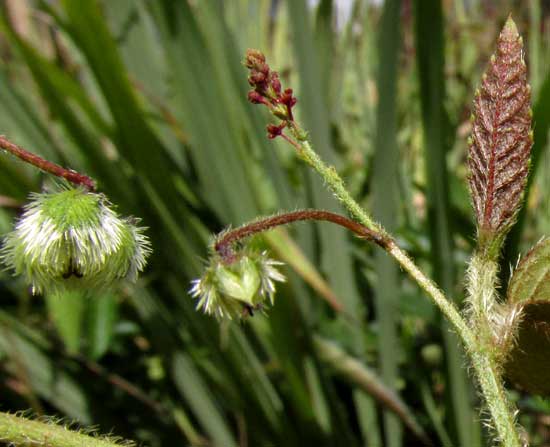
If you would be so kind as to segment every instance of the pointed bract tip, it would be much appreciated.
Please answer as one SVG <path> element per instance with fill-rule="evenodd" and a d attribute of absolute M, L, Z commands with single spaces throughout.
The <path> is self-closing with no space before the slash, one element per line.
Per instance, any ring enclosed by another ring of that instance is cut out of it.
<path fill-rule="evenodd" d="M 519 35 L 517 27 L 513 19 L 512 20 L 512 15 L 510 14 L 507 19 L 503 28 L 501 34 L 504 38 L 504 36 L 513 38 L 517 38 Z"/>

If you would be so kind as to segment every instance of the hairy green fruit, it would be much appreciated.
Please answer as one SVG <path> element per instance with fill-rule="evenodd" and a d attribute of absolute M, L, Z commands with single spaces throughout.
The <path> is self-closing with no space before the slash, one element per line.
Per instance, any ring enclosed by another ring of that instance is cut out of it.
<path fill-rule="evenodd" d="M 284 282 L 286 278 L 274 267 L 282 263 L 269 259 L 266 252 L 258 252 L 251 249 L 247 249 L 242 252 L 234 255 L 231 263 L 224 263 L 220 257 L 215 253 L 211 256 L 210 264 L 206 269 L 201 278 L 193 281 L 190 293 L 193 297 L 198 299 L 197 308 L 219 319 L 229 319 L 238 318 L 245 314 L 261 307 L 267 299 L 271 305 L 274 301 L 275 281 Z"/>
<path fill-rule="evenodd" d="M 0 257 L 8 267 L 12 268 L 17 275 L 23 275 L 32 285 L 33 294 L 74 288 L 89 289 L 97 289 L 111 286 L 118 280 L 127 279 L 135 281 L 139 272 L 145 267 L 147 257 L 150 252 L 150 245 L 141 228 L 135 225 L 135 219 L 120 218 L 103 195 L 76 188 L 66 187 L 55 193 L 33 194 L 14 230 L 6 236 L 0 253 Z"/>

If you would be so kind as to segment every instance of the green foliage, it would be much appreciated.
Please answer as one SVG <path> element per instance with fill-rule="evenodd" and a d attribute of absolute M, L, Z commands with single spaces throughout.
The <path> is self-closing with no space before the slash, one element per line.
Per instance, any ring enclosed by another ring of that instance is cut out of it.
<path fill-rule="evenodd" d="M 324 0 L 315 12 L 302 0 L 273 3 L 269 0 L 199 1 L 144 0 L 35 2 L 4 1 L 0 24 L 4 51 L 0 72 L 0 132 L 27 149 L 93 177 L 122 214 L 142 217 L 154 249 L 148 269 L 135 285 L 124 284 L 113 294 L 90 297 L 31 297 L 23 281 L 0 272 L 3 307 L 0 313 L 0 389 L 2 410 L 32 409 L 35 414 L 54 414 L 149 445 L 237 446 L 274 445 L 387 445 L 401 442 L 392 421 L 384 429 L 378 418 L 383 408 L 398 414 L 404 427 L 402 445 L 417 445 L 423 432 L 437 445 L 465 439 L 463 422 L 477 405 L 456 369 L 461 355 L 450 353 L 437 362 L 420 361 L 425 346 L 449 346 L 448 329 L 434 312 L 422 312 L 405 302 L 426 299 L 401 272 L 391 271 L 392 302 L 379 303 L 386 290 L 381 254 L 337 228 L 305 224 L 266 235 L 260 247 L 289 264 L 269 319 L 258 313 L 245 324 L 221 324 L 197 311 L 188 291 L 206 256 L 210 233 L 280 209 L 315 207 L 339 209 L 335 200 L 284 144 L 265 139 L 264 118 L 246 102 L 246 71 L 240 63 L 246 47 L 262 48 L 298 97 L 297 110 L 322 157 L 334 164 L 360 203 L 375 202 L 419 264 L 435 271 L 446 291 L 459 298 L 463 294 L 454 274 L 470 250 L 474 231 L 464 184 L 465 129 L 473 90 L 504 17 L 486 16 L 477 1 L 466 11 L 461 0 L 443 9 L 441 29 L 435 31 L 440 53 L 433 63 L 422 26 L 413 33 L 409 9 L 385 12 L 393 30 L 400 20 L 404 46 L 375 37 L 383 31 L 380 9 L 356 0 L 349 23 L 338 29 L 334 25 L 336 7 Z M 41 191 L 43 176 L 7 156 L 0 157 L 0 232 L 7 234 L 28 193 Z M 534 95 L 537 134 L 548 127 L 545 104 L 550 104 L 547 73 L 539 73 L 539 95 Z M 320 336 L 359 373 L 355 376 L 329 363 L 318 347 Z M 395 85 L 385 85 L 388 67 L 379 65 L 378 51 L 394 61 Z M 390 175 L 399 198 L 384 204 L 384 186 Z M 391 173 L 382 175 L 378 167 L 382 156 L 392 157 Z M 413 17 L 421 25 L 433 11 L 417 7 Z M 376 369 L 384 380 L 370 385 L 363 380 Z M 371 392 L 373 384 L 391 392 L 384 399 Z M 542 408 L 532 413 L 534 422 L 549 410 Z M 534 135 L 538 154 L 546 149 Z M 443 129 L 429 127 L 437 117 Z M 541 193 L 537 177 L 531 191 Z M 375 114 L 379 105 L 394 109 Z M 445 177 L 437 170 L 448 163 Z M 419 49 L 415 62 L 411 44 Z M 528 26 L 518 19 L 520 31 Z"/>

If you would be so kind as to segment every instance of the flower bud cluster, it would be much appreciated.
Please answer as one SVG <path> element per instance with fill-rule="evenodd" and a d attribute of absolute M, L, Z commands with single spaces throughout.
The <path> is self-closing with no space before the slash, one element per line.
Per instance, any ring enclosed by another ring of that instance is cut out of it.
<path fill-rule="evenodd" d="M 289 88 L 283 90 L 281 84 L 277 71 L 272 71 L 266 61 L 265 55 L 258 50 L 250 49 L 246 52 L 244 64 L 250 71 L 248 82 L 253 88 L 248 94 L 249 101 L 254 104 L 262 104 L 268 107 L 272 114 L 282 121 L 277 125 L 271 124 L 267 126 L 268 137 L 272 139 L 278 136 L 282 135 L 283 130 L 289 123 L 294 121 L 293 111 L 292 110 L 298 100 L 293 95 L 293 90 Z"/>

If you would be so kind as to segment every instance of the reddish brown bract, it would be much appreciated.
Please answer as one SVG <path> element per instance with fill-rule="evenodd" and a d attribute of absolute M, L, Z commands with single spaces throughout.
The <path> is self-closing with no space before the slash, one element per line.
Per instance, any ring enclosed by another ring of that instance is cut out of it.
<path fill-rule="evenodd" d="M 469 152 L 468 163 L 470 171 L 469 185 L 477 220 L 478 231 L 491 239 L 505 234 L 513 222 L 520 207 L 529 169 L 529 157 L 532 144 L 530 98 L 530 88 L 527 82 L 526 66 L 523 60 L 523 43 L 512 20 L 508 19 L 498 39 L 496 54 L 492 57 L 474 100 L 474 112 L 471 137 L 469 141 Z"/>

